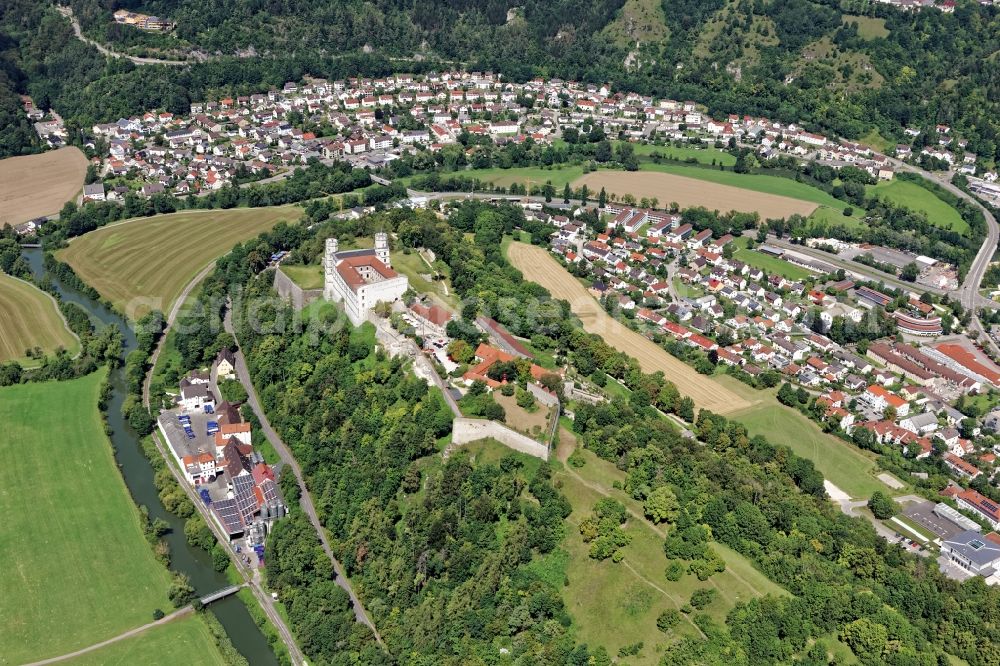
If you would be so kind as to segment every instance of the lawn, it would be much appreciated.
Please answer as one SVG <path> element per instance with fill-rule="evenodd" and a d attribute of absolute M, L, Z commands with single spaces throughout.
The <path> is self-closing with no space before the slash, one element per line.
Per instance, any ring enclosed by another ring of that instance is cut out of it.
<path fill-rule="evenodd" d="M 408 278 L 410 287 L 419 293 L 428 294 L 440 300 L 442 304 L 451 309 L 457 309 L 459 298 L 451 291 L 447 273 L 449 268 L 440 261 L 436 261 L 433 270 L 415 249 L 408 253 L 397 251 L 392 252 L 390 257 L 394 269 Z M 426 278 L 431 275 L 437 270 L 443 276 L 443 280 L 430 280 Z"/>
<path fill-rule="evenodd" d="M 709 165 L 713 163 L 728 166 L 733 166 L 737 159 L 731 154 L 713 146 L 703 147 L 644 144 L 633 144 L 636 155 L 646 157 L 650 156 L 654 153 L 658 153 L 666 158 L 684 161 L 693 159 L 702 164 Z"/>
<path fill-rule="evenodd" d="M 733 419 L 745 425 L 751 435 L 763 435 L 773 444 L 787 446 L 796 454 L 811 460 L 824 477 L 854 498 L 868 498 L 876 490 L 888 492 L 888 488 L 874 476 L 875 464 L 874 460 L 852 445 L 824 432 L 814 423 L 790 408 L 774 403 L 759 405 L 731 415 Z"/>
<path fill-rule="evenodd" d="M 801 183 L 789 178 L 760 174 L 741 174 L 730 171 L 675 164 L 658 164 L 647 162 L 640 164 L 640 170 L 657 171 L 731 186 L 758 192 L 783 196 L 824 205 L 842 211 L 848 204 L 817 188 L 805 183 Z"/>
<path fill-rule="evenodd" d="M 281 271 L 300 287 L 307 290 L 314 289 L 322 289 L 324 285 L 324 270 L 322 266 L 314 264 L 306 265 L 282 264 Z"/>
<path fill-rule="evenodd" d="M 952 230 L 966 235 L 970 230 L 968 224 L 955 209 L 939 198 L 932 192 L 915 183 L 904 180 L 894 179 L 865 187 L 868 193 L 914 211 L 925 213 L 930 223 L 936 226 Z"/>
<path fill-rule="evenodd" d="M 828 229 L 837 225 L 852 229 L 858 228 L 862 225 L 863 221 L 858 215 L 859 211 L 862 215 L 864 213 L 855 207 L 853 210 L 854 214 L 850 216 L 845 216 L 843 209 L 837 209 L 824 206 L 819 206 L 808 219 L 812 226 L 819 224 L 825 224 Z"/>
<path fill-rule="evenodd" d="M 294 206 L 182 212 L 145 218 L 138 218 L 107 226 L 72 240 L 68 247 L 59 251 L 57 257 L 71 265 L 81 278 L 134 320 L 154 308 L 166 313 L 185 287 L 199 271 L 240 242 L 253 238 L 282 220 L 294 222 L 300 217 L 300 209 Z"/>
<path fill-rule="evenodd" d="M 732 242 L 740 248 L 734 252 L 733 257 L 738 260 L 771 274 L 779 274 L 791 280 L 805 280 L 813 276 L 812 272 L 781 259 L 746 247 L 749 239 L 745 237 L 739 237 Z"/>
<path fill-rule="evenodd" d="M 0 540 L 0 558 L 6 569 L 4 592 L 0 597 L 0 617 L 4 617 L 5 629 L 0 636 L 0 651 L 6 663 L 21 663 L 74 651 L 150 622 L 154 609 L 171 610 L 166 594 L 169 583 L 168 570 L 157 562 L 140 529 L 139 514 L 118 471 L 96 404 L 104 370 L 73 381 L 26 384 L 0 389 L 0 460 L 0 512 L 4 517 L 4 538 Z"/>
<path fill-rule="evenodd" d="M 885 37 L 889 35 L 889 30 L 885 27 L 885 18 L 878 18 L 844 14 L 841 19 L 845 25 L 849 23 L 858 23 L 858 35 L 863 39 L 868 40 Z"/>
<path fill-rule="evenodd" d="M 214 639 L 204 621 L 196 615 L 189 615 L 163 625 L 153 627 L 142 633 L 66 662 L 74 666 L 130 666 L 136 664 L 147 666 L 170 666 L 183 663 L 187 666 L 225 666 L 226 662 L 215 646 Z"/>
<path fill-rule="evenodd" d="M 571 183 L 583 175 L 583 168 L 579 166 L 567 165 L 558 165 L 552 168 L 534 167 L 518 167 L 506 169 L 497 167 L 484 169 L 475 169 L 457 172 L 456 174 L 494 183 L 495 185 L 507 187 L 515 183 L 522 185 L 543 185 L 550 180 L 558 190 L 557 194 L 561 194 L 563 188 L 567 183 Z"/>
<path fill-rule="evenodd" d="M 79 349 L 79 340 L 68 328 L 53 299 L 47 294 L 31 284 L 0 272 L 0 362 L 15 360 L 23 363 L 31 361 L 26 358 L 25 351 L 30 348 L 39 347 L 46 353 L 50 353 L 61 347 L 75 355 Z"/>

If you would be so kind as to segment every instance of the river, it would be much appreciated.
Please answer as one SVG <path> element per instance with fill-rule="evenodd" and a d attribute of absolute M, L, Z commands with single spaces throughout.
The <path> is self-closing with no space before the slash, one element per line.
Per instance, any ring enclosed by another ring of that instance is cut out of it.
<path fill-rule="evenodd" d="M 141 449 L 139 436 L 122 417 L 120 409 L 127 393 L 123 370 L 119 368 L 111 372 L 110 378 L 114 391 L 107 408 L 107 418 L 113 432 L 111 439 L 119 468 L 135 502 L 148 508 L 150 518 L 161 518 L 169 523 L 171 530 L 165 537 L 171 549 L 171 569 L 187 574 L 199 597 L 230 585 L 225 575 L 214 570 L 211 556 L 203 550 L 189 546 L 184 535 L 184 520 L 168 512 L 161 503 L 153 482 L 154 470 Z M 266 638 L 254 622 L 242 600 L 235 595 L 210 605 L 209 611 L 219 619 L 236 648 L 254 666 L 278 666 L 278 662 Z M 50 278 L 63 299 L 77 304 L 87 311 L 97 326 L 110 324 L 119 325 L 124 335 L 124 351 L 126 355 L 136 348 L 136 338 L 132 328 L 124 318 L 83 294 L 63 284 L 54 275 L 47 275 L 43 265 L 43 255 L 41 249 L 26 249 L 24 254 L 36 279 Z"/>

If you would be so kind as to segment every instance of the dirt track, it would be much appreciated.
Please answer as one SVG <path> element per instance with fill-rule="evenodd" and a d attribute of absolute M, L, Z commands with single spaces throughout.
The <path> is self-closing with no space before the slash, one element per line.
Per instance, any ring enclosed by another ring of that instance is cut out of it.
<path fill-rule="evenodd" d="M 608 192 L 620 195 L 632 194 L 636 199 L 656 197 L 662 206 L 675 201 L 682 209 L 701 205 L 709 210 L 751 212 L 757 212 L 762 219 L 775 218 L 786 218 L 793 214 L 799 214 L 807 217 L 817 208 L 818 204 L 784 196 L 754 191 L 677 175 L 657 172 L 629 172 L 595 171 L 573 182 L 573 188 L 586 184 L 592 192 L 597 192 L 604 186 Z"/>
<path fill-rule="evenodd" d="M 75 146 L 34 155 L 15 157 L 0 160 L 0 228 L 7 224 L 12 226 L 45 215 L 57 214 L 66 202 L 74 198 L 82 188 L 88 162 L 83 153 Z"/>
<path fill-rule="evenodd" d="M 585 288 L 562 267 L 545 249 L 515 241 L 509 246 L 508 257 L 512 264 L 524 273 L 525 277 L 545 287 L 554 297 L 567 300 L 573 311 L 581 320 L 587 332 L 598 334 L 611 346 L 637 359 L 643 371 L 649 373 L 662 371 L 667 379 L 675 383 L 682 394 L 691 397 L 698 408 L 705 408 L 722 415 L 749 407 L 752 403 L 696 371 L 646 338 L 628 328 L 607 314 Z"/>

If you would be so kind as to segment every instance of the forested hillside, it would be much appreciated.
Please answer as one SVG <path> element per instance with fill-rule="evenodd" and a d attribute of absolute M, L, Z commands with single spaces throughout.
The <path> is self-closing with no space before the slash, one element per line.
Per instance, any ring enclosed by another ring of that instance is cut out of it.
<path fill-rule="evenodd" d="M 105 64 L 97 52 L 74 39 L 68 23 L 49 5 L 29 0 L 9 0 L 0 7 L 0 113 L 14 113 L 12 92 L 29 92 L 82 126 L 155 107 L 182 111 L 189 101 L 216 94 L 257 90 L 310 74 L 331 78 L 459 66 L 494 70 L 516 80 L 541 75 L 611 83 L 618 89 L 701 101 L 715 114 L 755 113 L 877 143 L 898 141 L 905 126 L 951 125 L 969 140 L 968 150 L 993 161 L 1000 155 L 1000 9 L 962 0 L 953 14 L 932 10 L 909 13 L 859 0 L 661 0 L 585 0 L 423 0 L 411 3 L 394 0 L 286 0 L 266 3 L 255 0 L 71 0 L 86 34 L 123 51 L 176 57 L 198 51 L 210 60 L 189 68 L 139 67 L 120 62 Z M 177 30 L 168 36 L 113 24 L 112 10 L 119 7 L 145 11 L 177 21 Z M 0 155 L 22 149 L 26 126 L 16 121 L 0 134 Z"/>

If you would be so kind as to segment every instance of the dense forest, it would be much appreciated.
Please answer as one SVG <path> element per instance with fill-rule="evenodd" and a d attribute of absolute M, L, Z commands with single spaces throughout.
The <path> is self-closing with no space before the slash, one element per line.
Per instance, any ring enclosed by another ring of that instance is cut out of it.
<path fill-rule="evenodd" d="M 406 70 L 418 73 L 455 64 L 500 72 L 514 81 L 544 75 L 611 84 L 618 89 L 703 102 L 713 114 L 754 113 L 846 136 L 899 140 L 906 126 L 925 128 L 925 140 L 934 141 L 934 124 L 948 124 L 969 140 L 968 150 L 994 162 L 1000 154 L 1000 70 L 995 63 L 1000 46 L 1000 9 L 962 0 L 953 14 L 939 11 L 902 12 L 879 4 L 830 0 L 663 0 L 654 15 L 664 37 L 645 41 L 614 37 L 624 20 L 620 0 L 498 1 L 475 3 L 464 0 L 383 1 L 257 2 L 253 0 L 163 0 L 133 1 L 75 0 L 71 3 L 88 35 L 124 50 L 235 55 L 259 54 L 263 57 L 220 57 L 189 67 L 134 66 L 127 62 L 106 62 L 96 50 L 74 39 L 69 23 L 46 4 L 27 0 L 8 0 L 0 9 L 0 116 L 18 120 L 0 125 L 0 155 L 16 154 L 32 147 L 27 125 L 17 113 L 14 93 L 31 93 L 40 107 L 51 105 L 80 127 L 153 108 L 184 112 L 189 102 L 220 94 L 253 92 L 310 74 L 332 78 Z M 166 37 L 112 24 L 111 11 L 119 7 L 142 10 L 178 21 L 177 33 Z"/>

